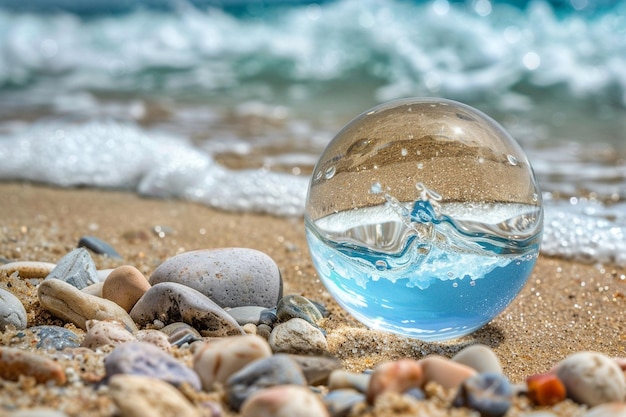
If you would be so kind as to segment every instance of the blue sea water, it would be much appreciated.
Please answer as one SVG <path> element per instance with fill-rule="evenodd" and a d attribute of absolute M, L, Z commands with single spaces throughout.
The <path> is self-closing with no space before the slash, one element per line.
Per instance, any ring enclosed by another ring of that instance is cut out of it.
<path fill-rule="evenodd" d="M 310 172 L 322 150 L 338 130 L 356 114 L 384 101 L 409 96 L 437 96 L 465 102 L 489 114 L 506 127 L 526 151 L 538 177 L 546 206 L 542 253 L 591 262 L 626 262 L 626 2 L 581 0 L 499 2 L 487 0 L 447 1 L 355 0 L 313 1 L 211 0 L 177 1 L 0 0 L 0 179 L 37 181 L 65 187 L 84 186 L 133 190 L 144 195 L 188 199 L 225 210 L 265 212 L 282 216 L 302 214 Z"/>

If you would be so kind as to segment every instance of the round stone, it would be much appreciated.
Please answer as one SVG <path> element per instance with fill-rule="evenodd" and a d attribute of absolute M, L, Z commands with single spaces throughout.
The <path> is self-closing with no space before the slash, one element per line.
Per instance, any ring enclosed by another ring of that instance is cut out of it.
<path fill-rule="evenodd" d="M 110 345 L 114 346 L 136 340 L 135 336 L 120 322 L 114 321 L 88 320 L 86 324 L 87 331 L 83 340 L 81 346 L 89 348 L 93 350 L 105 346 Z"/>
<path fill-rule="evenodd" d="M 274 308 L 282 296 L 282 278 L 277 265 L 268 255 L 256 250 L 244 248 L 221 248 L 223 249 L 201 250 L 182 253 L 169 259 L 157 268 L 150 277 L 149 281 L 153 285 L 164 282 L 176 282 L 193 288 L 205 295 L 222 307 L 259 306 Z"/>
<path fill-rule="evenodd" d="M 305 208 L 306 234 L 313 262 L 323 283 L 340 305 L 369 327 L 430 341 L 453 339 L 477 330 L 506 308 L 523 287 L 537 259 L 542 232 L 543 212 L 541 197 L 531 166 L 520 146 L 490 117 L 466 105 L 448 100 L 415 98 L 395 101 L 381 105 L 359 115 L 338 133 L 322 154 L 313 172 Z"/>
<path fill-rule="evenodd" d="M 104 282 L 102 289 L 102 297 L 114 302 L 129 312 L 135 304 L 151 286 L 145 276 L 136 268 L 130 265 L 124 265 L 114 269 L 109 275 Z"/>
<path fill-rule="evenodd" d="M 294 318 L 284 323 L 275 326 L 270 335 L 268 341 L 271 347 L 274 352 L 290 353 L 301 354 L 318 354 L 328 351 L 328 344 L 326 338 L 320 330 L 301 318 Z"/>
<path fill-rule="evenodd" d="M 258 417 L 262 416 L 283 417 L 308 417 L 312 416 L 321 417 L 329 417 L 327 409 L 318 396 L 316 396 L 309 388 L 293 385 L 283 385 L 262 390 L 255 393 L 243 404 L 241 411 L 241 417 Z"/>
<path fill-rule="evenodd" d="M 481 373 L 487 372 L 492 373 L 502 373 L 502 368 L 499 360 L 494 351 L 487 346 L 479 344 L 471 345 L 465 348 L 453 356 L 452 360 L 470 367 Z"/>
<path fill-rule="evenodd" d="M 20 330 L 26 328 L 27 324 L 27 314 L 23 305 L 17 297 L 7 290 L 0 288 L 0 332 L 4 331 L 8 325 L 14 326 L 16 329 Z"/>

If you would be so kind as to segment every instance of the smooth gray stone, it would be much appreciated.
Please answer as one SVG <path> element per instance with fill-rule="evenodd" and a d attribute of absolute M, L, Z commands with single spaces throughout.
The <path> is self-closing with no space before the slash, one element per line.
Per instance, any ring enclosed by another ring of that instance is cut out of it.
<path fill-rule="evenodd" d="M 323 401 L 331 416 L 332 417 L 344 417 L 348 416 L 353 406 L 359 403 L 365 402 L 365 395 L 355 390 L 349 389 L 340 389 L 329 392 L 323 399 Z"/>
<path fill-rule="evenodd" d="M 311 301 L 304 297 L 296 294 L 285 295 L 278 303 L 276 315 L 280 321 L 285 322 L 291 319 L 296 318 L 303 319 L 312 324 L 316 325 L 323 317 L 319 310 Z"/>
<path fill-rule="evenodd" d="M 184 383 L 188 383 L 195 389 L 199 391 L 201 388 L 201 383 L 199 377 L 193 370 L 177 360 L 153 344 L 145 342 L 127 342 L 118 346 L 105 358 L 104 363 L 107 380 L 117 374 L 125 374 L 140 375 L 159 379 L 171 383 L 172 385 L 179 386 Z"/>
<path fill-rule="evenodd" d="M 470 367 L 481 373 L 489 372 L 492 373 L 502 373 L 502 368 L 499 359 L 493 350 L 489 346 L 478 344 L 471 345 L 463 349 L 453 356 L 452 360 L 456 362 Z"/>
<path fill-rule="evenodd" d="M 88 249 L 97 254 L 101 255 L 105 255 L 111 258 L 118 259 L 122 259 L 121 255 L 110 245 L 104 241 L 94 236 L 84 236 L 79 239 L 78 247 L 83 247 Z"/>
<path fill-rule="evenodd" d="M 276 310 L 274 309 L 266 309 L 260 313 L 259 322 L 257 325 L 262 324 L 272 327 L 274 326 L 278 319 L 276 315 Z"/>
<path fill-rule="evenodd" d="M 277 265 L 270 257 L 262 252 L 245 248 L 222 248 L 224 249 L 200 250 L 183 253 L 170 258 L 162 264 L 154 271 L 149 280 L 152 285 L 164 282 L 176 282 L 193 288 L 207 296 L 222 307 L 259 306 L 274 308 L 282 296 L 282 278 Z"/>
<path fill-rule="evenodd" d="M 73 250 L 60 259 L 55 267 L 45 279 L 58 279 L 67 283 L 81 290 L 86 287 L 95 283 L 99 282 L 97 270 L 95 265 L 88 251 L 84 248 L 78 248 Z"/>
<path fill-rule="evenodd" d="M 8 325 L 13 325 L 18 331 L 27 327 L 27 313 L 22 303 L 17 297 L 7 290 L 0 288 L 0 331 L 4 331 Z"/>
<path fill-rule="evenodd" d="M 131 318 L 140 326 L 158 320 L 166 324 L 181 322 L 187 323 L 205 336 L 217 337 L 244 334 L 243 329 L 226 311 L 200 292 L 184 285 L 173 282 L 164 282 L 152 286 L 137 302 L 130 313 Z"/>
<path fill-rule="evenodd" d="M 334 371 L 341 369 L 343 365 L 339 359 L 331 356 L 321 356 L 299 355 L 293 354 L 289 356 L 298 363 L 304 374 L 309 385 L 320 385 L 326 383 L 330 374 Z"/>
<path fill-rule="evenodd" d="M 456 407 L 466 407 L 479 412 L 481 416 L 496 417 L 501 417 L 505 415 L 512 404 L 513 396 L 511 385 L 508 379 L 500 373 L 481 373 L 468 378 L 461 385 L 452 404 Z"/>
<path fill-rule="evenodd" d="M 307 381 L 302 371 L 298 365 L 289 355 L 281 354 L 277 354 L 267 358 L 258 360 L 249 364 L 242 369 L 231 376 L 226 383 L 226 391 L 229 404 L 234 410 L 238 411 L 246 399 L 256 392 L 263 389 L 279 385 L 296 385 L 307 386 Z"/>
<path fill-rule="evenodd" d="M 225 311 L 230 315 L 236 320 L 238 324 L 243 325 L 250 323 L 257 325 L 259 323 L 262 312 L 268 310 L 264 307 L 260 306 L 244 306 L 240 307 L 234 307 Z"/>

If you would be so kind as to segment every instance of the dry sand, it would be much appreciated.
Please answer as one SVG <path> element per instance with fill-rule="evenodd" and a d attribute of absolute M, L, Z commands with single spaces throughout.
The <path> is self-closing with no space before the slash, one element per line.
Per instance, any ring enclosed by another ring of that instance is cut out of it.
<path fill-rule="evenodd" d="M 357 322 L 336 305 L 317 277 L 308 254 L 302 218 L 279 218 L 266 215 L 226 213 L 188 202 L 148 199 L 124 192 L 83 189 L 59 189 L 20 183 L 1 183 L 0 188 L 0 257 L 10 260 L 55 262 L 76 246 L 80 236 L 93 235 L 113 245 L 125 260 L 121 261 L 93 255 L 98 268 L 109 268 L 125 264 L 134 265 L 147 275 L 164 260 L 181 252 L 202 248 L 247 247 L 264 251 L 278 263 L 284 279 L 285 294 L 296 293 L 324 303 L 331 309 L 331 317 L 325 322 L 331 352 L 342 360 L 348 370 L 361 371 L 381 362 L 406 357 L 419 358 L 428 354 L 452 355 L 471 343 L 483 343 L 492 347 L 501 360 L 506 375 L 514 382 L 523 382 L 526 376 L 546 371 L 567 355 L 580 350 L 593 350 L 612 356 L 626 357 L 626 267 L 589 265 L 541 256 L 531 277 L 519 296 L 507 309 L 484 328 L 470 336 L 448 343 L 427 343 L 369 330 Z M 52 406 L 58 403 L 23 383 L 4 386 L 24 398 L 22 404 L 40 404 Z M 30 326 L 55 322 L 39 309 L 37 301 L 23 290 L 19 295 L 25 300 Z M 76 415 L 108 415 L 113 408 L 105 402 Z M 412 411 L 397 404 L 373 415 L 407 415 Z M 560 415 L 580 415 L 580 408 L 562 404 L 554 409 Z M 10 280 L 0 277 L 0 285 L 5 289 Z"/>

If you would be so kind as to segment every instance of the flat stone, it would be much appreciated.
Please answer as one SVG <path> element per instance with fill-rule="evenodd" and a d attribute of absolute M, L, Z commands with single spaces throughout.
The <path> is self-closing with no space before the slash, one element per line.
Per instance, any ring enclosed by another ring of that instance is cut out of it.
<path fill-rule="evenodd" d="M 0 332 L 4 331 L 8 325 L 13 326 L 18 330 L 26 328 L 27 324 L 27 313 L 22 303 L 17 297 L 7 290 L 0 288 Z"/>
<path fill-rule="evenodd" d="M 0 347 L 0 379 L 4 379 L 17 382 L 20 376 L 28 376 L 32 377 L 39 383 L 47 383 L 51 381 L 58 385 L 64 385 L 67 381 L 65 373 L 60 364 L 42 355 L 32 352 L 20 349 L 5 347 Z"/>
<path fill-rule="evenodd" d="M 60 318 L 73 323 L 86 331 L 86 322 L 91 319 L 102 320 L 116 320 L 121 322 L 132 332 L 136 332 L 137 328 L 134 322 L 125 310 L 116 304 L 108 300 L 84 293 L 75 287 L 63 281 L 56 279 L 46 279 L 39 284 L 38 289 L 38 296 L 41 306 L 56 316 Z"/>
<path fill-rule="evenodd" d="M 258 391 L 251 395 L 242 406 L 241 413 L 241 417 L 258 417 L 262 416 L 283 417 L 329 417 L 328 411 L 318 396 L 305 387 L 290 385 L 286 385 L 268 388 Z"/>
<path fill-rule="evenodd" d="M 116 375 L 109 380 L 109 393 L 118 409 L 120 417 L 202 417 L 202 413 L 178 390 L 171 385 L 158 379 L 139 375 Z"/>
<path fill-rule="evenodd" d="M 306 379 L 302 371 L 294 360 L 287 355 L 283 354 L 276 354 L 272 356 L 252 362 L 231 376 L 226 382 L 226 393 L 229 404 L 234 410 L 238 411 L 246 399 L 250 397 L 256 392 L 266 388 L 282 385 L 295 385 L 306 386 Z"/>
<path fill-rule="evenodd" d="M 123 308 L 129 313 L 135 304 L 151 287 L 146 277 L 136 268 L 130 265 L 124 265 L 114 269 L 109 275 L 104 282 L 102 289 L 102 297 L 114 302 Z"/>
<path fill-rule="evenodd" d="M 334 357 L 326 355 L 322 356 L 300 355 L 295 355 L 289 355 L 293 360 L 297 362 L 304 374 L 307 381 L 308 385 L 317 385 L 326 384 L 331 373 L 342 368 L 342 362 L 338 359 Z"/>
<path fill-rule="evenodd" d="M 201 385 L 200 380 L 197 374 L 188 367 L 154 345 L 144 342 L 129 342 L 118 346 L 104 359 L 104 364 L 106 375 L 108 379 L 115 375 L 124 374 L 139 375 L 162 380 L 176 386 L 186 383 L 195 389 L 200 391 Z"/>
<path fill-rule="evenodd" d="M 20 278 L 44 278 L 49 275 L 56 266 L 54 263 L 31 261 L 18 261 L 16 262 L 10 262 L 6 264 L 0 265 L 0 273 L 4 272 L 8 276 L 9 276 L 17 272 Z"/>
<path fill-rule="evenodd" d="M 276 314 L 279 320 L 285 322 L 293 318 L 300 318 L 312 324 L 316 324 L 324 318 L 316 305 L 306 298 L 296 294 L 285 295 L 278 303 Z"/>
<path fill-rule="evenodd" d="M 231 308 L 225 311 L 230 315 L 236 320 L 238 324 L 242 325 L 249 324 L 259 324 L 261 315 L 264 311 L 268 311 L 266 307 L 258 306 L 243 306 Z"/>
<path fill-rule="evenodd" d="M 166 324 L 178 322 L 184 322 L 196 329 L 203 335 L 213 337 L 219 337 L 244 334 L 243 330 L 235 320 L 219 306 L 200 292 L 184 285 L 173 282 L 165 282 L 152 286 L 134 306 L 130 314 L 137 324 L 142 325 L 158 320 Z"/>
<path fill-rule="evenodd" d="M 567 357 L 557 365 L 555 372 L 565 386 L 568 396 L 575 401 L 593 407 L 605 403 L 625 401 L 626 395 L 626 377 L 616 361 L 603 354 L 595 352 L 578 352 Z"/>
<path fill-rule="evenodd" d="M 224 248 L 219 249 L 191 251 L 177 255 L 167 260 L 154 271 L 149 280 L 152 285 L 164 282 L 174 282 L 189 286 L 201 292 L 222 307 L 261 306 L 270 308 L 275 307 L 282 296 L 282 278 L 277 265 L 270 257 L 262 252 L 245 248 Z"/>
<path fill-rule="evenodd" d="M 474 344 L 476 345 L 471 345 L 463 349 L 452 357 L 452 361 L 468 366 L 474 369 L 479 373 L 502 373 L 502 368 L 499 359 L 493 350 L 488 346 L 480 344 Z"/>
<path fill-rule="evenodd" d="M 73 250 L 60 259 L 55 267 L 45 279 L 48 280 L 57 279 L 72 285 L 80 290 L 94 283 L 98 282 L 98 274 L 93 260 L 86 249 L 82 248 L 78 248 Z"/>
<path fill-rule="evenodd" d="M 328 344 L 326 338 L 320 330 L 301 318 L 293 318 L 286 322 L 275 326 L 270 335 L 268 341 L 274 352 L 302 354 L 319 354 L 328 351 Z"/>
<path fill-rule="evenodd" d="M 193 368 L 199 376 L 202 382 L 202 386 L 205 391 L 212 391 L 216 383 L 222 384 L 233 374 L 241 369 L 253 361 L 271 356 L 272 352 L 270 347 L 266 340 L 257 336 L 249 335 L 243 336 L 235 336 L 207 341 L 201 346 L 195 350 L 193 362 Z"/>
<path fill-rule="evenodd" d="M 121 255 L 108 243 L 94 236 L 84 236 L 79 239 L 78 247 L 83 247 L 88 249 L 97 254 L 106 256 L 115 259 L 122 259 Z"/>
<path fill-rule="evenodd" d="M 87 320 L 86 325 L 87 332 L 81 346 L 94 350 L 101 347 L 110 345 L 115 346 L 131 341 L 135 341 L 136 337 L 121 323 L 117 321 Z"/>

